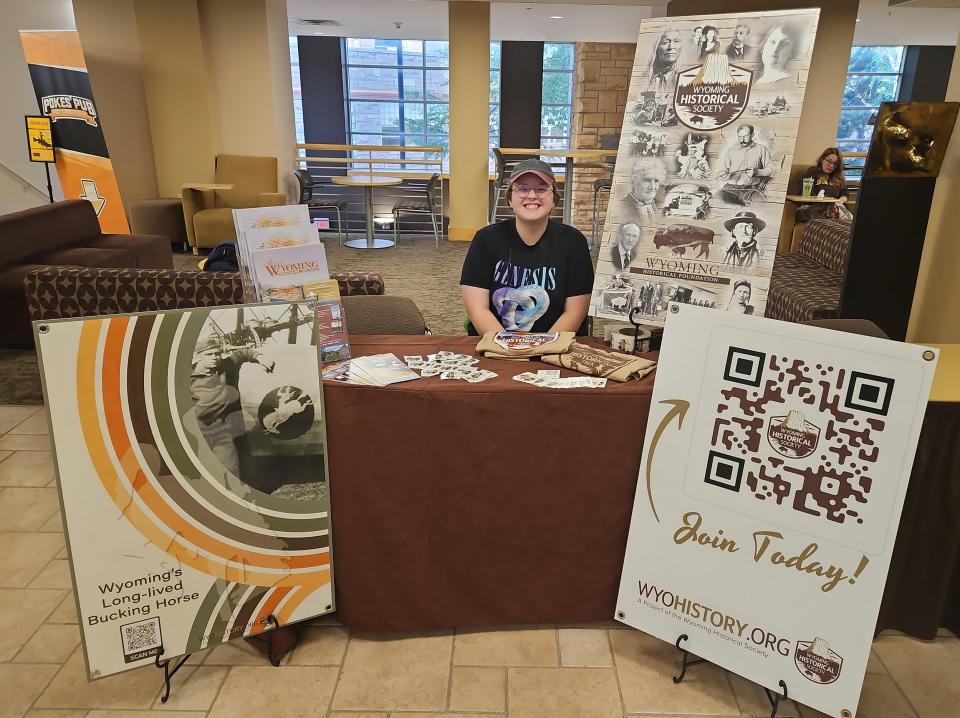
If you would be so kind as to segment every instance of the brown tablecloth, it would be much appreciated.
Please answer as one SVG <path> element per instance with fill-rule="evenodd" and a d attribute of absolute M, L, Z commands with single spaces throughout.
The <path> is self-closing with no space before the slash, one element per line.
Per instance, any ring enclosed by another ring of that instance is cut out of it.
<path fill-rule="evenodd" d="M 613 616 L 655 374 L 625 384 L 609 383 L 605 389 L 547 390 L 512 381 L 514 374 L 550 367 L 540 363 L 480 359 L 479 366 L 500 374 L 480 385 L 434 377 L 383 388 L 325 384 L 338 619 L 353 629 L 389 632 L 505 625 L 604 621 Z M 932 638 L 940 625 L 960 634 L 960 403 L 930 403 L 926 415 L 878 622 L 878 629 L 893 628 L 921 638 Z M 425 355 L 441 350 L 473 354 L 476 337 L 352 337 L 353 354 Z"/>
<path fill-rule="evenodd" d="M 960 635 L 960 403 L 933 402 L 928 405 L 905 501 L 876 630 L 895 629 L 923 639 L 933 639 L 939 627 L 945 627 Z"/>
<path fill-rule="evenodd" d="M 500 375 L 479 385 L 433 377 L 381 388 L 325 383 L 333 539 L 338 620 L 358 630 L 399 631 L 520 624 L 602 621 L 613 617 L 654 377 L 621 384 L 610 382 L 605 389 L 544 389 L 511 380 L 516 373 L 554 368 L 540 363 L 480 359 L 479 365 Z M 393 337 L 353 336 L 351 343 L 354 356 L 382 353 L 425 356 L 440 350 L 472 354 L 477 338 L 425 336 Z M 580 376 L 564 369 L 561 376 Z"/>

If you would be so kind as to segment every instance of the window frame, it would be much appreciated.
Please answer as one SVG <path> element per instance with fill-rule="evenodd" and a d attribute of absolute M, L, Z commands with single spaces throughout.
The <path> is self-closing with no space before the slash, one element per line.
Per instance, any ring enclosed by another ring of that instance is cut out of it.
<path fill-rule="evenodd" d="M 888 101 L 895 101 L 899 94 L 902 84 L 907 57 L 908 46 L 900 45 L 856 45 L 851 48 L 851 54 L 848 60 L 848 69 L 845 75 L 844 92 L 851 77 L 891 77 L 896 78 L 892 97 Z M 858 48 L 889 48 L 897 48 L 901 50 L 899 66 L 897 71 L 888 71 L 876 72 L 853 70 L 849 69 L 854 54 Z M 840 110 L 837 133 L 835 137 L 836 147 L 843 152 L 860 152 L 857 147 L 866 143 L 869 148 L 870 137 L 862 138 L 839 137 L 840 125 L 845 111 L 861 111 L 873 113 L 879 113 L 879 105 L 850 105 L 844 104 L 842 99 Z M 865 158 L 850 158 L 857 162 L 852 166 L 845 161 L 845 175 L 848 180 L 857 180 L 861 177 Z"/>

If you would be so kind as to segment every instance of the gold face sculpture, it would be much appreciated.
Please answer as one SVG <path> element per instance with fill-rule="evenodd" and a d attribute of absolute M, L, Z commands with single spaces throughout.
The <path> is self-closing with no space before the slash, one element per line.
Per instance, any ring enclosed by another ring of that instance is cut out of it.
<path fill-rule="evenodd" d="M 937 103 L 889 102 L 881 105 L 864 171 L 864 178 L 901 176 L 920 177 L 935 177 L 938 173 L 960 109 L 960 103 Z"/>

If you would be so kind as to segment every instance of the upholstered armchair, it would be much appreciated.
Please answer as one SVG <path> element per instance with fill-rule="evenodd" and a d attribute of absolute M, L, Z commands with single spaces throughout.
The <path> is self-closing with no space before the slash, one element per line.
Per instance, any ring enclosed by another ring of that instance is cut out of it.
<path fill-rule="evenodd" d="M 203 183 L 185 184 L 182 190 L 182 201 L 187 237 L 195 255 L 199 248 L 211 248 L 224 241 L 236 240 L 236 236 L 232 214 L 233 209 L 287 204 L 286 194 L 277 191 L 277 160 L 273 157 L 230 155 L 217 155 L 216 160 L 214 185 L 232 185 L 231 189 L 212 189 Z"/>

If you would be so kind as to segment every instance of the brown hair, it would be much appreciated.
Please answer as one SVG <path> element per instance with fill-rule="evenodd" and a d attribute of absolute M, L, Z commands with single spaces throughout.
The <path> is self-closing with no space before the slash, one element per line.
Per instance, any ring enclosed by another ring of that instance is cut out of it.
<path fill-rule="evenodd" d="M 840 150 L 835 147 L 827 147 L 821 154 L 817 160 L 815 166 L 818 175 L 827 177 L 829 184 L 840 185 L 844 185 L 844 165 L 843 156 Z M 822 161 L 831 154 L 836 154 L 838 161 L 834 169 L 829 175 L 825 175 L 822 168 Z"/>

